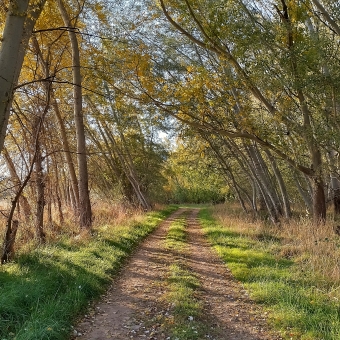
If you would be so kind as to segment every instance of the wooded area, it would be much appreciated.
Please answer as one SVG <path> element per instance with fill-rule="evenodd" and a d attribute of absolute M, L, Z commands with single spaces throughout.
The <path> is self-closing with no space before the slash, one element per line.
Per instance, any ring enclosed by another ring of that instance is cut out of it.
<path fill-rule="evenodd" d="M 227 199 L 237 199 L 246 213 L 270 219 L 274 225 L 297 214 L 309 215 L 321 228 L 327 218 L 334 220 L 334 228 L 339 234 L 340 200 L 339 150 L 340 146 L 340 55 L 340 4 L 330 0 L 227 1 L 217 0 L 143 0 L 137 1 L 83 0 L 5 0 L 0 3 L 1 31 L 0 61 L 1 195 L 5 237 L 1 263 L 7 262 L 12 257 L 16 230 L 25 224 L 41 243 L 46 242 L 46 228 L 56 228 L 64 223 L 65 213 L 72 211 L 81 230 L 91 230 L 93 202 L 118 201 L 148 211 L 157 202 L 220 202 Z"/>

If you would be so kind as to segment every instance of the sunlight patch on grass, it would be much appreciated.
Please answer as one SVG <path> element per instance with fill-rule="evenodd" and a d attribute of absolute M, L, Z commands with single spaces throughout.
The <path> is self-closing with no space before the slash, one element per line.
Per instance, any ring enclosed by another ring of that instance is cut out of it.
<path fill-rule="evenodd" d="M 0 339 L 33 340 L 60 339 L 68 339 L 72 323 L 79 314 L 84 312 L 91 300 L 98 297 L 104 290 L 122 264 L 123 260 L 128 256 L 141 240 L 154 230 L 159 223 L 178 207 L 170 207 L 163 211 L 150 213 L 142 220 L 123 226 L 108 226 L 95 228 L 94 233 L 95 235 L 76 240 L 64 239 L 56 243 L 40 247 L 30 253 L 18 256 L 15 263 L 10 263 L 0 267 Z"/>
<path fill-rule="evenodd" d="M 314 340 L 318 339 L 329 340 L 335 340 L 340 339 L 340 311 L 339 302 L 336 298 L 332 298 L 327 291 L 315 288 L 319 286 L 308 273 L 304 273 L 299 266 L 292 261 L 277 255 L 280 243 L 278 238 L 256 238 L 248 236 L 244 233 L 239 232 L 232 225 L 222 226 L 215 222 L 208 210 L 204 209 L 200 214 L 200 221 L 205 233 L 219 255 L 228 266 L 236 280 L 240 281 L 249 292 L 251 297 L 256 301 L 265 305 L 270 312 L 269 321 L 275 328 L 279 330 L 285 339 L 295 339 Z"/>
<path fill-rule="evenodd" d="M 166 238 L 165 243 L 165 247 L 168 249 L 172 249 L 178 251 L 179 251 L 183 250 L 186 245 L 186 235 L 185 231 L 186 223 L 186 219 L 184 218 L 178 218 L 170 225 Z"/>
<path fill-rule="evenodd" d="M 169 268 L 168 276 L 166 281 L 168 290 L 164 298 L 170 304 L 172 317 L 164 321 L 165 327 L 171 335 L 171 338 L 185 340 L 192 340 L 205 338 L 205 331 L 206 327 L 199 319 L 203 311 L 203 305 L 196 296 L 200 283 L 198 279 L 190 269 L 186 267 L 186 254 L 188 250 L 188 246 L 186 242 L 186 218 L 180 217 L 170 225 L 165 241 L 165 248 L 174 253 L 175 262 Z"/>
<path fill-rule="evenodd" d="M 196 277 L 180 263 L 175 263 L 169 267 L 169 276 L 167 280 L 169 291 L 166 297 L 167 301 L 172 305 L 173 320 L 169 324 L 169 320 L 167 327 L 170 331 L 172 336 L 179 339 L 184 340 L 202 339 L 202 334 L 204 334 L 204 325 L 199 321 L 199 317 L 202 313 L 203 308 L 202 304 L 195 296 L 195 290 L 199 287 L 200 283 Z"/>

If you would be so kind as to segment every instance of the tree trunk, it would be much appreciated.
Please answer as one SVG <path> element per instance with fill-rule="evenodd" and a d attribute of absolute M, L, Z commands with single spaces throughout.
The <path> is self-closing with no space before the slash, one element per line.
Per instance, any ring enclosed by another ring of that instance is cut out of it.
<path fill-rule="evenodd" d="M 278 215 L 278 216 L 282 216 L 283 214 L 282 204 L 278 196 L 278 193 L 274 184 L 271 178 L 270 171 L 269 173 L 268 167 L 262 156 L 262 155 L 256 144 L 255 144 L 250 147 L 252 148 L 254 152 L 254 156 L 256 157 L 255 164 L 255 168 L 260 179 L 263 185 L 266 192 L 271 200 L 274 207 Z"/>
<path fill-rule="evenodd" d="M 334 220 L 338 221 L 339 219 L 340 221 L 340 183 L 338 179 L 333 177 L 331 183 L 332 183 L 333 195 L 334 214 Z"/>
<path fill-rule="evenodd" d="M 245 203 L 243 199 L 237 184 L 233 175 L 232 175 L 231 179 L 233 184 L 233 186 L 239 201 L 243 211 L 246 213 L 248 213 L 247 209 L 245 205 Z"/>
<path fill-rule="evenodd" d="M 326 203 L 324 189 L 324 184 L 323 180 L 319 178 L 315 178 L 312 183 L 313 187 L 313 218 L 315 223 L 317 224 L 324 223 L 326 220 Z"/>
<path fill-rule="evenodd" d="M 338 159 L 339 155 L 335 150 L 331 150 L 329 154 L 329 159 L 331 171 L 330 176 L 331 193 L 331 197 L 333 201 L 334 209 L 334 220 L 339 221 L 340 219 L 340 182 L 338 178 L 335 170 L 338 168 Z"/>
<path fill-rule="evenodd" d="M 115 150 L 116 150 L 122 166 L 126 175 L 134 190 L 134 192 L 140 206 L 146 211 L 151 209 L 151 206 L 145 194 L 141 189 L 140 183 L 136 172 L 134 166 L 131 162 L 132 162 L 131 157 L 127 159 L 123 153 L 120 149 L 111 133 L 108 130 L 107 126 L 104 126 L 104 130 L 110 141 L 113 145 Z"/>
<path fill-rule="evenodd" d="M 268 179 L 263 172 L 263 169 L 259 161 L 258 156 L 255 149 L 251 146 L 245 146 L 247 151 L 250 159 L 249 165 L 253 175 L 255 181 L 261 193 L 269 214 L 270 218 L 274 224 L 278 223 L 279 219 L 280 212 L 277 205 L 275 199 L 271 196 L 273 196 L 273 192 L 269 189 L 270 183 L 268 183 Z"/>
<path fill-rule="evenodd" d="M 329 13 L 321 3 L 317 0 L 312 0 L 312 1 L 318 10 L 326 20 L 330 26 L 331 26 L 333 31 L 335 31 L 337 35 L 340 35 L 340 26 L 332 19 L 330 14 Z"/>
<path fill-rule="evenodd" d="M 245 150 L 248 155 L 248 157 L 242 152 L 237 144 L 232 140 L 228 140 L 228 143 L 225 139 L 225 144 L 228 146 L 236 160 L 245 174 L 249 177 L 249 181 L 251 181 L 252 185 L 252 196 L 251 205 L 255 212 L 261 211 L 259 212 L 270 211 L 267 204 L 272 205 L 272 204 L 268 202 L 263 194 L 260 186 L 259 179 L 256 173 L 254 166 L 248 153 L 247 147 L 245 144 Z M 270 219 L 275 220 L 274 215 Z M 259 204 L 257 206 L 257 199 Z"/>
<path fill-rule="evenodd" d="M 79 192 L 78 181 L 72 157 L 65 127 L 65 125 L 60 112 L 58 103 L 54 96 L 52 91 L 51 96 L 52 106 L 54 110 L 56 116 L 60 131 L 61 140 L 66 161 L 69 172 L 71 183 L 72 188 L 74 196 L 75 205 L 73 205 L 75 215 L 78 215 L 79 211 Z M 33 35 L 32 42 L 39 61 L 44 71 L 45 76 L 47 79 L 50 75 L 49 63 L 45 60 L 40 48 L 38 40 Z M 48 87 L 48 84 L 45 85 Z"/>
<path fill-rule="evenodd" d="M 15 236 L 14 230 L 16 222 L 13 219 L 15 210 L 20 197 L 29 180 L 31 177 L 34 167 L 36 163 L 36 159 L 38 155 L 39 143 L 39 137 L 42 126 L 43 120 L 48 110 L 49 106 L 49 96 L 47 96 L 47 102 L 44 110 L 42 114 L 33 126 L 34 138 L 34 152 L 31 164 L 26 177 L 21 184 L 13 200 L 7 221 L 5 238 L 2 257 L 1 258 L 1 264 L 10 259 L 11 248 L 13 248 Z"/>
<path fill-rule="evenodd" d="M 109 98 L 111 108 L 111 112 L 113 117 L 116 124 L 117 130 L 119 134 L 123 152 L 120 151 L 119 148 L 117 150 L 118 155 L 122 162 L 126 170 L 126 174 L 130 182 L 134 189 L 137 198 L 141 206 L 145 210 L 151 210 L 151 205 L 149 201 L 145 192 L 141 188 L 140 181 L 137 175 L 137 170 L 136 172 L 135 166 L 125 139 L 124 133 L 121 130 L 121 126 L 119 120 L 113 101 L 111 94 L 108 87 L 107 83 L 104 83 L 104 87 L 106 91 Z M 103 124 L 104 129 L 108 137 L 113 144 L 115 144 L 115 147 L 118 147 L 116 141 L 112 138 L 112 134 L 108 133 L 108 128 L 106 124 Z"/>
<path fill-rule="evenodd" d="M 289 199 L 287 189 L 280 171 L 276 163 L 275 159 L 272 155 L 269 150 L 266 149 L 265 151 L 272 166 L 273 171 L 275 175 L 279 188 L 281 193 L 284 211 L 284 216 L 289 219 L 292 215 Z"/>
<path fill-rule="evenodd" d="M 114 137 L 105 123 L 101 124 L 97 118 L 96 119 L 97 125 L 100 132 L 109 150 L 112 148 L 117 155 L 120 161 L 121 166 L 128 180 L 133 188 L 134 193 L 140 207 L 141 207 L 145 210 L 150 210 L 151 206 L 144 192 L 140 189 L 140 184 L 131 156 L 129 157 L 126 155 L 130 155 L 126 147 L 123 154 Z M 111 144 L 111 148 L 108 146 L 106 136 Z"/>
<path fill-rule="evenodd" d="M 7 226 L 7 230 L 3 248 L 3 251 L 1 259 L 1 264 L 8 262 L 13 258 L 14 254 L 14 245 L 18 227 L 19 223 L 18 220 L 13 220 L 10 226 Z"/>
<path fill-rule="evenodd" d="M 257 207 L 256 211 L 263 212 L 267 210 L 268 210 L 266 203 L 265 197 L 263 195 L 258 182 L 255 178 L 256 178 L 256 175 L 252 175 L 254 176 L 253 181 L 254 184 L 253 189 L 254 187 L 253 195 L 254 205 L 258 206 Z M 258 201 L 258 205 L 257 203 Z"/>
<path fill-rule="evenodd" d="M 124 182 L 123 176 L 126 177 L 125 173 L 121 169 L 118 164 L 119 163 L 116 159 L 115 154 L 115 149 L 111 148 L 105 135 L 99 124 L 97 125 L 100 134 L 103 140 L 106 147 L 105 151 L 97 137 L 92 133 L 90 129 L 87 130 L 90 138 L 100 151 L 108 167 L 112 171 L 112 175 L 116 178 L 118 183 L 120 183 L 120 191 L 122 195 L 127 197 L 128 201 L 131 202 L 131 196 L 129 195 L 130 191 L 128 191 Z"/>
<path fill-rule="evenodd" d="M 311 150 L 312 155 L 313 167 L 314 176 L 312 177 L 313 199 L 313 219 L 316 224 L 323 223 L 326 221 L 326 199 L 324 189 L 324 182 L 322 174 L 322 162 L 321 153 L 319 149 L 314 146 Z"/>
<path fill-rule="evenodd" d="M 43 170 L 42 161 L 43 161 L 41 151 L 41 145 L 38 139 L 35 143 L 35 151 L 36 155 L 35 162 L 35 174 L 36 196 L 36 222 L 35 220 L 36 233 L 38 240 L 42 243 L 44 243 L 46 239 L 46 236 L 44 232 L 44 222 L 43 218 L 44 214 L 45 199 L 44 194 L 44 187 L 45 187 Z M 38 135 L 37 130 L 40 123 L 40 117 L 37 117 L 34 124 L 34 136 Z"/>
<path fill-rule="evenodd" d="M 231 168 L 224 157 L 222 155 L 219 149 L 216 147 L 208 136 L 201 133 L 201 136 L 208 142 L 210 147 L 213 151 L 217 158 L 223 169 L 224 177 L 226 178 L 230 178 L 232 186 L 234 189 L 236 193 L 237 197 L 244 212 L 246 213 L 248 212 L 243 199 L 234 175 Z"/>
<path fill-rule="evenodd" d="M 14 88 L 16 86 L 20 73 L 28 43 L 30 37 L 35 23 L 39 16 L 46 0 L 41 0 L 29 6 L 29 0 L 12 0 L 7 11 L 6 19 L 4 29 L 2 35 L 0 53 L 0 151 L 2 150 L 4 143 L 10 110 L 12 103 Z"/>
<path fill-rule="evenodd" d="M 59 223 L 61 226 L 64 222 L 64 217 L 62 207 L 61 197 L 60 192 L 61 191 L 60 186 L 59 173 L 56 159 L 54 159 L 54 165 L 56 177 L 56 189 L 55 194 L 57 206 L 58 207 Z"/>
<path fill-rule="evenodd" d="M 29 0 L 18 0 L 10 2 L 10 6 L 7 12 L 5 27 L 2 36 L 2 40 L 0 52 L 0 151 L 3 147 L 4 139 L 5 138 L 9 115 L 9 111 L 12 101 L 14 87 L 18 80 L 23 61 L 24 53 L 19 53 L 20 50 L 27 47 L 21 46 L 23 38 L 25 34 L 25 21 L 27 16 L 27 12 Z"/>
<path fill-rule="evenodd" d="M 52 106 L 56 115 L 58 123 L 60 130 L 61 138 L 65 156 L 69 172 L 71 184 L 75 199 L 75 204 L 76 214 L 78 213 L 79 205 L 79 191 L 78 180 L 76 174 L 74 165 L 71 154 L 68 140 L 64 123 L 60 113 L 59 107 L 58 103 L 54 100 L 52 104 Z"/>
<path fill-rule="evenodd" d="M 300 181 L 299 175 L 301 174 L 294 169 L 292 169 L 293 173 L 293 178 L 297 188 L 303 200 L 306 207 L 307 214 L 312 214 L 313 210 L 312 197 L 309 185 L 307 189 L 303 187 L 303 186 Z M 308 177 L 304 177 L 307 182 L 308 180 L 308 184 L 310 184 L 309 181 L 310 181 Z"/>
<path fill-rule="evenodd" d="M 60 192 L 58 188 L 56 194 L 56 195 L 58 211 L 59 219 L 59 223 L 61 226 L 64 222 L 64 217 L 63 213 L 61 200 L 60 196 Z"/>
<path fill-rule="evenodd" d="M 14 185 L 20 187 L 21 185 L 21 181 L 18 175 L 17 174 L 14 164 L 6 148 L 3 149 L 3 154 L 8 168 Z M 19 199 L 19 203 L 22 207 L 24 212 L 26 222 L 28 222 L 31 214 L 31 208 L 29 203 L 26 197 L 22 194 L 21 194 Z"/>
<path fill-rule="evenodd" d="M 257 212 L 258 208 L 257 207 L 257 186 L 255 180 L 252 180 L 252 206 L 254 211 Z"/>
<path fill-rule="evenodd" d="M 92 214 L 91 207 L 88 184 L 88 172 L 86 150 L 85 130 L 84 127 L 82 105 L 82 92 L 81 71 L 80 56 L 76 30 L 72 24 L 68 13 L 62 0 L 58 0 L 58 6 L 64 23 L 68 28 L 69 39 L 70 39 L 72 50 L 72 61 L 73 83 L 74 111 L 74 116 L 76 129 L 78 162 L 79 180 L 79 209 L 80 227 L 90 229 L 92 225 Z"/>

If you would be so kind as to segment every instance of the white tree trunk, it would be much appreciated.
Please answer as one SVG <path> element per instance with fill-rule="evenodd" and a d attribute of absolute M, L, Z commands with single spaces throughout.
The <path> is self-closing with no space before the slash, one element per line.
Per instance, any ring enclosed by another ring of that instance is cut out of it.
<path fill-rule="evenodd" d="M 2 40 L 0 52 L 0 151 L 3 147 L 4 139 L 5 138 L 9 115 L 9 110 L 12 100 L 13 89 L 17 82 L 19 74 L 18 70 L 20 70 L 23 62 L 23 57 L 22 53 L 17 53 L 23 48 L 22 43 L 23 37 L 25 33 L 25 21 L 27 14 L 28 4 L 29 0 L 19 0 L 15 1 L 11 1 L 9 11 L 8 9 Z"/>
<path fill-rule="evenodd" d="M 47 0 L 41 0 L 29 6 L 29 0 L 11 0 L 7 13 L 5 25 L 2 37 L 2 41 L 0 49 L 0 152 L 3 147 L 13 95 L 14 89 L 17 84 L 23 62 L 29 39 L 36 21 L 37 20 L 46 1 Z"/>

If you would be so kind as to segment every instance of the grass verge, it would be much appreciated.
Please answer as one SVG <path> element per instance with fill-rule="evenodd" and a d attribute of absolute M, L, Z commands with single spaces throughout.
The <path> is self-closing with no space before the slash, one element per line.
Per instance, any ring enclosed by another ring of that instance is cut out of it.
<path fill-rule="evenodd" d="M 232 225 L 226 226 L 219 225 L 212 217 L 207 208 L 200 211 L 200 221 L 205 233 L 221 258 L 228 266 L 236 279 L 240 281 L 249 292 L 252 298 L 257 302 L 264 304 L 270 312 L 269 322 L 279 331 L 285 339 L 321 340 L 335 340 L 340 339 L 340 308 L 338 299 L 329 293 L 331 289 L 324 290 L 316 287 L 320 287 L 311 273 L 301 271 L 299 267 L 293 261 L 278 256 L 276 247 L 280 247 L 280 239 L 266 237 L 252 238 L 240 233 Z M 333 290 L 339 288 L 333 287 Z"/>
<path fill-rule="evenodd" d="M 171 224 L 165 242 L 165 248 L 174 253 L 175 262 L 169 268 L 169 274 L 167 279 L 168 291 L 165 298 L 167 302 L 171 305 L 171 318 L 165 321 L 165 326 L 171 335 L 171 338 L 183 340 L 192 340 L 205 338 L 204 325 L 199 319 L 203 311 L 203 307 L 197 296 L 197 290 L 200 285 L 198 278 L 190 270 L 186 265 L 185 257 L 188 250 L 186 242 L 186 235 L 185 230 L 186 226 L 186 222 L 185 218 L 179 218 Z"/>
<path fill-rule="evenodd" d="M 171 206 L 162 211 L 150 213 L 138 223 L 122 226 L 104 225 L 95 229 L 95 236 L 76 240 L 65 239 L 53 244 L 38 248 L 32 252 L 18 256 L 15 262 L 0 267 L 0 340 L 14 339 L 19 340 L 28 340 L 69 339 L 71 326 L 77 316 L 86 309 L 90 300 L 99 297 L 129 254 L 142 239 L 155 229 L 157 225 L 178 207 Z"/>

